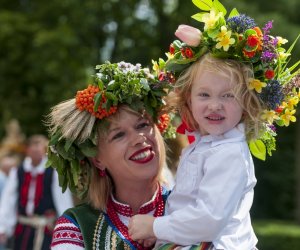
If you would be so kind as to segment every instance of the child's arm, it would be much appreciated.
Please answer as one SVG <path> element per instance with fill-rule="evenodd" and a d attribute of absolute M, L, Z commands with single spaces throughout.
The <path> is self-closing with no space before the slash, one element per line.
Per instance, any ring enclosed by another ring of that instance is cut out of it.
<path fill-rule="evenodd" d="M 155 218 L 151 216 L 147 215 L 136 215 L 132 217 L 129 222 L 128 230 L 130 237 L 134 240 L 142 240 L 155 237 L 153 230 L 153 225 Z"/>

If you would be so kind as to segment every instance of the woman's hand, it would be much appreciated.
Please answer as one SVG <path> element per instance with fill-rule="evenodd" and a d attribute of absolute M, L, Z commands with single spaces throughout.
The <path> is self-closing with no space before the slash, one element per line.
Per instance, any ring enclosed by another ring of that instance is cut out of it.
<path fill-rule="evenodd" d="M 153 229 L 153 225 L 155 218 L 151 216 L 147 215 L 135 215 L 130 219 L 128 227 L 128 231 L 131 238 L 136 241 L 139 240 L 145 240 L 145 239 L 149 240 L 149 238 L 153 238 L 155 237 Z M 144 242 L 145 245 L 147 241 Z M 152 243 L 150 242 L 146 244 L 148 244 Z"/>

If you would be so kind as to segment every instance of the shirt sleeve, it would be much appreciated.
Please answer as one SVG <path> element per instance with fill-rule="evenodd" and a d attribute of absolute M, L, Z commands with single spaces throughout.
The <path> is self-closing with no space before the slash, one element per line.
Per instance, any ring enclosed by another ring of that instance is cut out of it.
<path fill-rule="evenodd" d="M 66 190 L 63 194 L 62 189 L 59 185 L 58 176 L 57 171 L 54 170 L 53 175 L 52 189 L 53 197 L 54 204 L 58 214 L 58 216 L 61 216 L 65 210 L 74 206 L 73 201 L 72 195 L 69 189 L 66 189 Z"/>
<path fill-rule="evenodd" d="M 176 210 L 169 215 L 156 218 L 153 227 L 156 237 L 162 240 L 182 245 L 189 245 L 207 241 L 212 241 L 217 237 L 228 221 L 239 204 L 244 194 L 248 176 L 247 167 L 247 163 L 242 153 L 242 147 L 238 144 L 227 145 L 220 150 L 216 149 L 213 154 L 204 160 L 200 153 L 198 164 L 204 164 L 202 179 L 197 181 L 196 186 L 192 192 L 197 192 L 197 198 L 195 202 L 186 206 L 182 205 L 180 209 Z M 186 165 L 183 167 L 190 167 Z"/>
<path fill-rule="evenodd" d="M 69 219 L 66 217 L 62 216 L 57 219 L 52 238 L 51 249 L 54 250 L 81 250 L 85 249 L 84 244 L 83 237 L 79 227 L 72 222 L 73 221 Z"/>
<path fill-rule="evenodd" d="M 17 168 L 12 168 L 10 172 L 1 195 L 0 206 L 0 233 L 3 233 L 9 236 L 12 236 L 15 225 L 17 221 L 17 183 L 18 178 L 17 177 Z"/>

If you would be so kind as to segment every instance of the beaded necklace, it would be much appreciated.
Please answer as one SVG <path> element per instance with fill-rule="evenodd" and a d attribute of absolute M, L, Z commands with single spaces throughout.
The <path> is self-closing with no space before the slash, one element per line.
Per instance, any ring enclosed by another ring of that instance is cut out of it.
<path fill-rule="evenodd" d="M 146 248 L 131 239 L 128 233 L 128 228 L 120 219 L 118 214 L 120 214 L 128 217 L 132 217 L 133 213 L 132 208 L 127 205 L 122 204 L 114 202 L 110 196 L 109 198 L 106 213 L 112 223 L 117 229 L 124 237 L 126 239 L 134 246 L 139 250 L 152 249 L 150 248 Z M 164 211 L 164 201 L 162 197 L 162 188 L 159 184 L 158 190 L 154 199 L 150 202 L 143 206 L 139 209 L 138 214 L 147 214 L 154 210 L 153 216 L 156 217 L 162 216 Z M 102 218 L 103 215 L 100 215 L 96 225 L 94 236 L 94 241 L 93 246 L 99 246 L 99 238 L 98 234 L 102 231 L 98 229 L 100 222 L 100 217 Z"/>

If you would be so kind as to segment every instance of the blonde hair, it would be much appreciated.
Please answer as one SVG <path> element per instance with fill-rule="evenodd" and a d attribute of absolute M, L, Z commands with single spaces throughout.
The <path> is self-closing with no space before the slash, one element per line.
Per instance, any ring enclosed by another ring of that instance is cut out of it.
<path fill-rule="evenodd" d="M 118 119 L 121 110 L 138 115 L 142 115 L 126 105 L 119 105 L 116 113 L 102 120 L 97 119 L 86 111 L 81 111 L 76 108 L 75 103 L 75 98 L 61 103 L 52 108 L 52 110 L 48 117 L 47 125 L 50 127 L 50 135 L 54 135 L 58 129 L 61 133 L 63 138 L 75 141 L 83 142 L 93 136 L 94 130 L 96 134 L 95 138 L 98 144 L 100 139 L 105 138 L 107 134 L 110 124 Z M 91 160 L 84 162 L 84 164 L 80 166 L 85 168 L 86 172 L 90 172 L 82 178 L 79 178 L 79 186 L 87 185 L 88 191 L 88 202 L 95 208 L 105 210 L 107 205 L 108 198 L 113 190 L 114 186 L 113 180 L 108 172 L 104 178 L 99 175 L 99 169 L 94 166 Z M 166 160 L 166 151 L 163 138 L 155 124 L 154 126 L 155 132 L 158 143 L 158 149 L 160 153 L 159 170 L 154 181 L 163 181 L 161 172 Z M 146 114 L 142 114 L 146 116 L 152 121 L 150 116 Z M 97 144 L 97 149 L 101 148 Z"/>
<path fill-rule="evenodd" d="M 245 129 L 246 135 L 249 140 L 257 138 L 260 136 L 260 132 L 263 125 L 261 118 L 261 114 L 263 109 L 262 105 L 258 97 L 248 86 L 251 78 L 253 78 L 253 71 L 250 66 L 236 60 L 226 59 L 219 59 L 214 57 L 209 53 L 207 53 L 185 70 L 179 77 L 176 83 L 175 91 L 175 95 L 171 96 L 169 100 L 171 106 L 175 106 L 178 111 L 189 127 L 194 130 L 199 130 L 198 125 L 192 114 L 188 104 L 190 99 L 192 86 L 196 76 L 199 71 L 208 71 L 216 73 L 229 79 L 231 83 L 235 83 L 234 92 L 238 102 L 244 111 L 244 115 L 241 120 L 245 123 Z"/>

